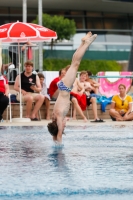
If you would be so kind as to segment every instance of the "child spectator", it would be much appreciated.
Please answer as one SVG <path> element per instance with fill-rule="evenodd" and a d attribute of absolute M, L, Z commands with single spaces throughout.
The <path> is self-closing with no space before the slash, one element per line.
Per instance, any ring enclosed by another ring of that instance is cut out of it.
<path fill-rule="evenodd" d="M 91 87 L 90 89 L 89 87 L 89 91 L 92 95 L 92 93 L 98 94 L 99 92 L 99 88 L 100 84 L 91 78 L 90 76 L 92 76 L 92 73 L 89 71 L 87 71 L 87 73 L 88 77 L 87 77 L 86 81 L 90 83 Z"/>
<path fill-rule="evenodd" d="M 52 80 L 49 87 L 49 91 L 50 97 L 52 101 L 56 101 L 57 97 L 58 97 L 59 91 L 57 85 L 58 82 L 64 77 L 66 73 L 66 69 L 64 68 L 59 71 L 59 76 Z"/>
<path fill-rule="evenodd" d="M 44 102 L 46 106 L 46 119 L 49 120 L 50 120 L 50 97 L 47 93 L 47 87 L 44 81 L 45 78 L 43 74 L 42 73 L 38 73 L 38 74 L 42 88 L 41 92 L 40 92 L 44 97 Z"/>

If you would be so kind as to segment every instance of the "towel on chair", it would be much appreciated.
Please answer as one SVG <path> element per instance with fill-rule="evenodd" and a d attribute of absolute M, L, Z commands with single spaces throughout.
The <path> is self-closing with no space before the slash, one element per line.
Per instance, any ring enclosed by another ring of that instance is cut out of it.
<path fill-rule="evenodd" d="M 73 92 L 70 92 L 70 94 L 76 98 L 78 102 L 79 105 L 83 111 L 86 110 L 86 106 L 87 104 L 86 99 L 86 95 L 84 94 L 80 95 Z"/>
<path fill-rule="evenodd" d="M 105 112 L 106 106 L 109 104 L 111 104 L 112 96 L 108 98 L 104 96 L 102 96 L 97 100 L 98 101 L 96 102 L 101 104 L 101 108 L 102 112 Z"/>
<path fill-rule="evenodd" d="M 32 60 L 32 47 L 28 47 L 27 54 L 28 60 Z"/>

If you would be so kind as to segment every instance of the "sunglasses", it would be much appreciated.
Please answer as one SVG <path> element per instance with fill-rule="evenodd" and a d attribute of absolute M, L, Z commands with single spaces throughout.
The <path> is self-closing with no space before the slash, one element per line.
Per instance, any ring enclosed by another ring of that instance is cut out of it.
<path fill-rule="evenodd" d="M 124 104 L 124 100 L 122 100 L 122 107 Z"/>

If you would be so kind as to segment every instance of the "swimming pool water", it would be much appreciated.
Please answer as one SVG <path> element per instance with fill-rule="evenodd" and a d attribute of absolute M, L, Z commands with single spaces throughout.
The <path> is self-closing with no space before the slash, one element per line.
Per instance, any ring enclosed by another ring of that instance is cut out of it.
<path fill-rule="evenodd" d="M 133 126 L 125 126 L 121 125 L 115 126 L 98 125 L 94 126 L 79 126 L 75 127 L 69 126 L 66 129 L 66 134 L 63 138 L 64 148 L 56 148 L 52 141 L 51 136 L 48 132 L 46 127 L 0 127 L 0 200 L 18 200 L 16 199 L 26 200 L 30 199 L 35 200 L 49 200 L 53 199 L 64 200 L 68 199 L 71 200 L 116 200 L 126 200 L 133 199 Z"/>

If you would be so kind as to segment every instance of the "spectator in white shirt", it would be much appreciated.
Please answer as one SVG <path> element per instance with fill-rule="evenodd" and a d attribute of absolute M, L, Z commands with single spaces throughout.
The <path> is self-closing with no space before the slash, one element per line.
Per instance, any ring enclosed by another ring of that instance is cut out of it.
<path fill-rule="evenodd" d="M 47 93 L 47 87 L 44 81 L 45 79 L 44 75 L 42 73 L 38 73 L 38 74 L 42 88 L 41 92 L 40 92 L 44 97 L 44 102 L 46 106 L 46 120 L 50 120 L 50 97 Z"/>

